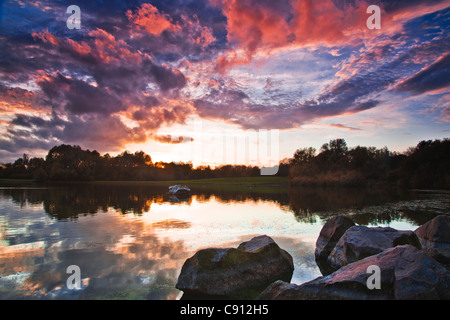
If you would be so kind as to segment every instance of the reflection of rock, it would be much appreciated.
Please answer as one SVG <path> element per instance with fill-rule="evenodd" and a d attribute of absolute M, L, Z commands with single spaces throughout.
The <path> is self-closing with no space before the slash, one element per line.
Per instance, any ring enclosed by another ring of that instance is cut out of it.
<path fill-rule="evenodd" d="M 294 269 L 292 257 L 286 251 L 282 249 L 268 236 L 259 236 L 253 238 L 249 241 L 241 243 L 237 248 L 212 248 L 200 250 L 192 257 L 186 260 L 182 268 L 176 287 L 184 292 L 183 299 L 190 298 L 221 297 L 246 298 L 256 297 L 267 285 L 277 280 L 290 280 Z"/>
<path fill-rule="evenodd" d="M 341 215 L 335 216 L 329 219 L 322 228 L 316 243 L 315 256 L 316 261 L 319 268 L 323 274 L 328 274 L 332 272 L 328 266 L 327 259 L 341 237 L 347 229 L 355 225 L 353 221 L 349 218 Z"/>
<path fill-rule="evenodd" d="M 379 254 L 371 256 L 345 266 L 328 276 L 315 279 L 301 285 L 290 284 L 282 281 L 277 281 L 265 289 L 258 299 L 263 300 L 299 300 L 344 299 L 358 300 L 375 299 L 398 299 L 402 300 L 417 299 L 450 299 L 450 274 L 445 268 L 423 251 L 409 245 L 404 245 L 388 249 Z M 371 273 L 367 273 L 367 268 L 372 265 L 377 265 L 381 271 L 380 275 L 381 289 L 369 289 L 367 285 Z"/>
<path fill-rule="evenodd" d="M 188 202 L 190 199 L 191 198 L 189 194 L 183 195 L 184 194 L 180 194 L 176 195 L 171 195 L 169 196 L 169 200 L 171 203 L 175 203 Z"/>
<path fill-rule="evenodd" d="M 348 264 L 379 253 L 389 248 L 400 245 L 410 244 L 420 249 L 421 247 L 419 240 L 413 231 L 401 231 L 388 227 L 374 227 L 372 228 L 364 226 L 353 226 L 348 229 L 345 232 L 339 240 L 333 250 L 328 257 L 328 263 L 331 268 L 335 270 Z"/>
<path fill-rule="evenodd" d="M 422 246 L 428 253 L 441 263 L 450 264 L 450 217 L 445 215 L 440 215 L 429 221 L 414 231 L 417 236 L 418 236 Z"/>

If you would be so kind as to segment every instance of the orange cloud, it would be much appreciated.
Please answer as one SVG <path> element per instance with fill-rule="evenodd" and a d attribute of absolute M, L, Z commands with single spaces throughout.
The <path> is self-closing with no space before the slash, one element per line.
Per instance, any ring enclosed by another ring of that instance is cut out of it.
<path fill-rule="evenodd" d="M 33 38 L 38 38 L 42 40 L 43 42 L 50 43 L 54 45 L 59 45 L 60 40 L 59 38 L 55 36 L 47 30 L 36 33 L 34 32 L 31 34 Z"/>
<path fill-rule="evenodd" d="M 106 63 L 114 62 L 121 63 L 125 60 L 135 63 L 140 63 L 142 56 L 140 52 L 131 52 L 129 45 L 125 41 L 121 40 L 116 40 L 113 35 L 101 29 L 97 28 L 97 29 L 90 32 L 89 35 L 94 38 L 95 49 L 94 51 L 97 56 L 102 61 Z"/>
<path fill-rule="evenodd" d="M 130 9 L 126 13 L 127 18 L 136 25 L 145 30 L 149 33 L 155 35 L 160 35 L 163 31 L 168 30 L 175 31 L 180 29 L 180 27 L 176 25 L 172 24 L 172 20 L 170 16 L 166 14 L 160 13 L 157 8 L 152 5 L 148 3 L 144 3 L 140 8 L 133 13 Z"/>
<path fill-rule="evenodd" d="M 61 38 L 54 35 L 48 31 L 42 31 L 38 33 L 32 33 L 33 38 L 42 40 L 45 43 L 49 43 L 60 48 L 60 50 L 68 51 L 75 55 L 82 56 L 90 55 L 100 62 L 108 64 L 111 63 L 121 63 L 125 60 L 134 63 L 140 63 L 143 55 L 141 52 L 132 52 L 128 44 L 122 40 L 118 40 L 111 34 L 101 29 L 97 28 L 97 29 L 90 31 L 88 35 L 92 38 L 87 42 L 83 41 L 79 43 L 69 38 Z"/>
<path fill-rule="evenodd" d="M 43 113 L 47 113 L 50 108 L 43 103 L 44 97 L 40 92 L 36 91 L 31 91 L 21 88 L 17 87 L 13 87 L 9 88 L 2 85 L 0 85 L 0 116 L 11 115 L 19 112 L 22 113 L 28 113 L 32 112 Z"/>
<path fill-rule="evenodd" d="M 91 48 L 90 47 L 86 42 L 78 43 L 69 38 L 69 39 L 66 40 L 68 44 L 74 51 L 80 55 L 86 55 L 90 53 L 91 52 Z"/>

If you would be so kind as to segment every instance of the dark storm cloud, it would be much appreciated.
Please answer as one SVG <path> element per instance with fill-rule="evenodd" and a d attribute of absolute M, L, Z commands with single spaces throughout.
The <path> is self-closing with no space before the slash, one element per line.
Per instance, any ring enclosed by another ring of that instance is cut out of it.
<path fill-rule="evenodd" d="M 58 73 L 56 77 L 44 80 L 39 83 L 40 87 L 50 100 L 55 101 L 61 101 L 61 105 L 60 107 L 71 114 L 77 115 L 93 113 L 110 114 L 124 109 L 122 102 L 112 93 L 107 91 L 105 88 L 92 86 L 83 81 L 75 79 L 69 79 Z"/>
<path fill-rule="evenodd" d="M 6 134 L 0 138 L 0 149 L 13 153 L 21 150 L 24 152 L 31 149 L 36 150 L 36 149 L 47 150 L 54 146 L 57 143 L 61 141 L 58 138 L 62 131 L 62 126 L 67 123 L 54 114 L 50 119 L 44 119 L 43 117 L 18 114 L 9 124 L 6 129 Z"/>
<path fill-rule="evenodd" d="M 28 128 L 33 128 L 33 127 L 46 129 L 53 128 L 66 124 L 66 122 L 54 115 L 51 121 L 45 119 L 41 117 L 35 116 L 29 116 L 22 114 L 18 114 L 11 122 L 12 125 L 16 125 Z"/>
<path fill-rule="evenodd" d="M 187 81 L 183 74 L 179 71 L 171 70 L 165 67 L 156 65 L 152 65 L 150 68 L 150 72 L 152 76 L 158 84 L 160 88 L 164 91 L 175 88 L 181 88 L 185 86 Z"/>
<path fill-rule="evenodd" d="M 12 153 L 16 154 L 25 153 L 29 150 L 48 150 L 54 146 L 56 142 L 47 142 L 40 139 L 36 140 L 34 139 L 30 139 L 29 134 L 25 132 L 21 133 L 17 132 L 18 136 L 17 136 L 12 140 L 0 139 L 0 150 L 7 151 L 8 153 Z M 17 159 L 17 156 L 13 157 Z M 4 154 L 7 155 L 7 153 Z"/>
<path fill-rule="evenodd" d="M 121 146 L 131 141 L 144 142 L 146 138 L 145 132 L 139 128 L 130 128 L 126 126 L 116 116 L 107 116 L 100 114 L 95 114 L 85 115 L 81 117 L 76 115 L 71 117 L 70 121 L 62 119 L 55 113 L 48 117 L 44 117 L 21 115 L 17 115 L 11 122 L 7 128 L 7 133 L 0 140 L 0 149 L 12 152 L 19 152 L 20 150 L 35 149 L 47 150 L 56 145 L 63 143 L 76 144 L 83 140 L 85 148 L 96 149 L 100 151 L 119 150 Z"/>
<path fill-rule="evenodd" d="M 415 94 L 421 94 L 426 92 L 444 88 L 450 86 L 450 53 L 437 61 L 428 67 L 414 75 L 402 83 L 397 86 L 397 90 L 402 91 L 407 91 L 411 92 Z"/>

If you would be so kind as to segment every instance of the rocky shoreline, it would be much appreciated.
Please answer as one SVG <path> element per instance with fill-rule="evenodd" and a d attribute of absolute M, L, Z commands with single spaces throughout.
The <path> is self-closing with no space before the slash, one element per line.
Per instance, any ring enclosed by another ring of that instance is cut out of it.
<path fill-rule="evenodd" d="M 236 248 L 212 248 L 201 250 L 183 264 L 176 288 L 184 292 L 182 299 L 247 299 L 270 300 L 331 300 L 338 299 L 361 300 L 411 300 L 415 299 L 450 300 L 450 274 L 448 267 L 450 260 L 450 217 L 446 215 L 437 216 L 414 231 L 402 231 L 390 228 L 358 226 L 348 217 L 340 215 L 331 218 L 325 223 L 316 242 L 315 259 L 323 276 L 300 285 L 290 283 L 294 269 L 292 256 L 276 244 L 274 240 L 264 234 L 242 243 Z"/>

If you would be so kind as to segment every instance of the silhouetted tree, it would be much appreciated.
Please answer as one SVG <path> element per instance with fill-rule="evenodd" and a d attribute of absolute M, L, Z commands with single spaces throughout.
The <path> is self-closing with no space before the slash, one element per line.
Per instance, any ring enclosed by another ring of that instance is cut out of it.
<path fill-rule="evenodd" d="M 310 147 L 308 148 L 304 148 L 296 150 L 293 157 L 290 162 L 292 164 L 305 164 L 310 163 L 315 156 L 317 150 L 311 147 Z"/>

